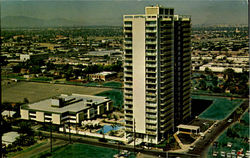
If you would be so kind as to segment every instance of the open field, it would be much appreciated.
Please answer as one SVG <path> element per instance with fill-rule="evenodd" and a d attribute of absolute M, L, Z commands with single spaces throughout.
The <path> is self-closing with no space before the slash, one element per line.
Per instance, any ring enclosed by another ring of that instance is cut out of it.
<path fill-rule="evenodd" d="M 214 102 L 203 112 L 199 115 L 199 118 L 214 120 L 222 120 L 224 119 L 230 114 L 234 111 L 234 109 L 241 105 L 243 102 L 243 100 L 241 99 L 234 99 L 231 101 L 230 99 L 221 97 L 205 96 L 199 96 L 193 95 L 192 98 L 194 99 L 211 100 Z"/>
<path fill-rule="evenodd" d="M 66 94 L 77 93 L 81 94 L 92 95 L 106 91 L 111 90 L 110 88 L 87 87 L 83 86 L 66 85 L 60 84 L 39 83 L 32 82 L 18 82 L 20 83 L 15 83 L 10 85 L 4 86 L 2 86 L 2 101 L 5 102 L 23 102 L 24 98 L 26 98 L 31 102 L 35 102 L 44 99 L 61 94 Z"/>

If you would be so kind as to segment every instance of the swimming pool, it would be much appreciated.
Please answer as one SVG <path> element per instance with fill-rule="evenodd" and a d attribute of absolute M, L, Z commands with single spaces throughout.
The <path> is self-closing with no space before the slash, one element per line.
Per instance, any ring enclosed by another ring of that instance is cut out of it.
<path fill-rule="evenodd" d="M 121 126 L 117 126 L 113 127 L 110 125 L 104 125 L 103 128 L 98 131 L 97 132 L 97 133 L 101 133 L 102 130 L 104 133 L 105 134 L 112 130 L 118 130 L 125 127 Z"/>

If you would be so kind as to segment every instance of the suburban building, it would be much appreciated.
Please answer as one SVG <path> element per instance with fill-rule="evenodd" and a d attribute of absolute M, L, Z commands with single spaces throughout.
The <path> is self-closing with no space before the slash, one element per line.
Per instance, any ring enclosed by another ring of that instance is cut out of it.
<path fill-rule="evenodd" d="M 222 73 L 227 69 L 232 69 L 237 73 L 241 73 L 245 71 L 249 72 L 249 66 L 243 63 L 242 64 L 236 63 L 238 64 L 221 63 L 210 62 L 210 63 L 203 65 L 199 67 L 199 71 L 205 71 L 206 68 L 208 68 L 213 72 L 218 73 Z"/>
<path fill-rule="evenodd" d="M 48 53 L 42 53 L 34 54 L 30 53 L 32 54 L 20 54 L 20 61 L 24 62 L 28 60 L 31 60 L 39 58 L 46 59 L 48 58 Z"/>
<path fill-rule="evenodd" d="M 117 74 L 116 72 L 107 72 L 106 71 L 102 72 L 93 74 L 88 74 L 88 76 L 91 80 L 96 81 L 96 80 L 99 81 L 106 81 L 115 77 Z"/>
<path fill-rule="evenodd" d="M 8 147 L 6 146 L 11 145 L 15 142 L 16 138 L 17 138 L 21 135 L 17 133 L 19 132 L 11 131 L 10 132 L 4 133 L 2 137 L 2 142 L 3 146 L 4 146 Z"/>
<path fill-rule="evenodd" d="M 134 133 L 136 138 L 146 142 L 157 144 L 167 137 L 168 134 L 174 130 L 175 120 L 175 113 L 177 113 L 176 117 L 176 121 L 180 122 L 184 119 L 190 116 L 191 112 L 190 103 L 190 77 L 191 61 L 190 50 L 191 46 L 190 39 L 190 24 L 191 18 L 187 16 L 174 15 L 174 8 L 166 8 L 158 6 L 145 7 L 145 14 L 139 15 L 124 15 L 124 99 L 124 103 L 126 127 L 126 138 L 132 137 Z M 175 99 L 178 103 L 174 103 Z M 174 94 L 176 94 L 176 99 Z"/>
<path fill-rule="evenodd" d="M 68 122 L 77 124 L 82 122 L 84 120 L 93 119 L 105 113 L 111 112 L 113 108 L 111 100 L 105 97 L 97 96 L 84 95 L 78 94 L 66 95 L 62 94 L 61 96 L 54 97 L 50 99 L 46 99 L 35 103 L 23 105 L 20 110 L 21 115 L 21 119 L 38 121 L 39 122 L 51 122 L 58 125 L 63 124 Z"/>
<path fill-rule="evenodd" d="M 3 118 L 11 118 L 17 113 L 15 111 L 5 110 L 1 113 Z"/>

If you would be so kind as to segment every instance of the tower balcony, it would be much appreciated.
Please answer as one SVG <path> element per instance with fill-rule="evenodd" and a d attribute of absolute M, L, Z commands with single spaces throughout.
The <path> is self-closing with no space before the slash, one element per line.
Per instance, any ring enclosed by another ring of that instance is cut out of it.
<path fill-rule="evenodd" d="M 156 56 L 158 54 L 156 52 L 150 53 L 152 52 L 146 52 L 146 56 Z"/>
<path fill-rule="evenodd" d="M 157 65 L 155 64 L 146 64 L 146 67 L 156 68 Z"/>
<path fill-rule="evenodd" d="M 146 119 L 146 123 L 152 124 L 156 124 L 158 122 L 156 120 L 152 120 Z"/>
<path fill-rule="evenodd" d="M 157 116 L 153 115 L 146 115 L 146 118 L 157 119 Z"/>
<path fill-rule="evenodd" d="M 155 130 L 157 130 L 157 127 L 153 126 L 146 126 L 146 129 Z"/>
<path fill-rule="evenodd" d="M 133 132 L 133 128 L 127 128 L 126 126 L 125 131 L 128 132 Z"/>
<path fill-rule="evenodd" d="M 133 117 L 125 117 L 125 120 L 132 121 L 133 121 Z"/>
<path fill-rule="evenodd" d="M 124 33 L 132 33 L 132 30 L 124 30 Z"/>
<path fill-rule="evenodd" d="M 148 41 L 144 42 L 147 44 L 151 44 L 156 45 L 158 43 L 155 41 Z"/>
<path fill-rule="evenodd" d="M 155 110 L 151 109 L 146 109 L 146 112 L 154 113 L 158 113 L 157 112 L 156 108 Z"/>
<path fill-rule="evenodd" d="M 157 107 L 157 104 L 151 104 L 147 103 L 146 106 L 147 107 L 155 107 L 153 108 Z M 154 93 L 154 95 L 155 95 L 155 94 Z"/>
<path fill-rule="evenodd" d="M 125 95 L 124 98 L 127 99 L 133 99 L 133 97 L 131 96 Z"/>
<path fill-rule="evenodd" d="M 156 100 L 156 98 L 146 98 L 146 102 L 147 101 L 155 102 Z"/>
<path fill-rule="evenodd" d="M 146 29 L 146 33 L 156 33 L 157 31 L 157 29 Z"/>
<path fill-rule="evenodd" d="M 124 23 L 123 27 L 124 25 L 124 29 L 126 27 L 132 27 L 132 23 Z"/>
<path fill-rule="evenodd" d="M 125 61 L 124 66 L 133 66 L 133 64 L 131 63 L 126 62 Z"/>
<path fill-rule="evenodd" d="M 132 44 L 132 41 L 130 40 L 125 40 L 124 43 L 127 44 Z"/>

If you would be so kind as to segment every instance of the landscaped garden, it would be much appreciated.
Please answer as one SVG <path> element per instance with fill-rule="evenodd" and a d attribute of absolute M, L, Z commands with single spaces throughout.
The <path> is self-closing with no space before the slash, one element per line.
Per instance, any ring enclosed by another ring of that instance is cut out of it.
<path fill-rule="evenodd" d="M 214 101 L 213 102 L 206 110 L 199 115 L 199 118 L 201 118 L 213 120 L 222 120 L 224 119 L 233 112 L 235 108 L 236 108 L 243 103 L 243 100 L 241 99 L 235 99 L 231 100 L 227 98 L 220 97 L 206 96 L 198 96 L 194 95 L 193 94 L 192 99 L 210 100 Z M 202 104 L 199 106 L 203 106 Z"/>
<path fill-rule="evenodd" d="M 190 134 L 179 133 L 178 136 L 178 137 L 181 141 L 183 144 L 192 144 L 195 140 L 196 139 L 192 138 Z"/>

